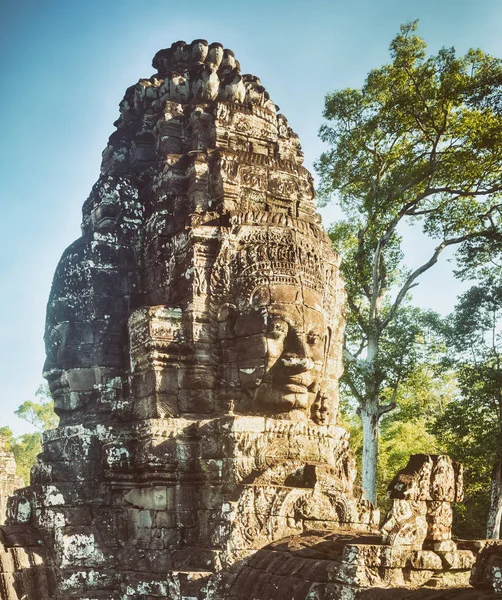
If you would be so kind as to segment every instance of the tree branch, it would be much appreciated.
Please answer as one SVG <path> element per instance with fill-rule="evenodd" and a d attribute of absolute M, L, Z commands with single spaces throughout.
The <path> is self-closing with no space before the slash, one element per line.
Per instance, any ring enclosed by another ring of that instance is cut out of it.
<path fill-rule="evenodd" d="M 480 196 L 493 194 L 502 191 L 502 182 L 501 184 L 492 186 L 492 187 L 486 189 L 482 189 L 476 188 L 477 189 L 470 188 L 467 190 L 461 190 L 453 189 L 449 187 L 430 188 L 427 190 L 428 196 L 443 193 L 447 193 L 459 197 L 476 196 Z"/>
<path fill-rule="evenodd" d="M 378 419 L 379 419 L 385 414 L 395 409 L 397 405 L 395 401 L 392 401 L 388 403 L 383 405 L 379 405 L 378 410 Z"/>
<path fill-rule="evenodd" d="M 342 351 L 343 355 L 347 362 L 357 362 L 357 356 L 350 351 L 346 346 L 344 346 Z"/>
<path fill-rule="evenodd" d="M 359 346 L 356 351 L 352 351 L 348 349 L 347 344 L 347 336 L 345 336 L 345 340 L 343 348 L 343 352 L 346 353 L 345 357 L 348 361 L 353 362 L 357 361 L 362 352 L 367 344 L 367 340 L 365 336 L 363 336 L 360 342 Z"/>
<path fill-rule="evenodd" d="M 473 233 L 445 240 L 437 246 L 429 260 L 414 271 L 407 279 L 398 294 L 388 314 L 382 323 L 382 329 L 384 329 L 391 321 L 400 305 L 418 277 L 429 269 L 436 263 L 441 252 L 448 246 L 455 245 L 476 237 L 485 237 L 492 233 L 488 230 L 486 230 L 481 232 Z"/>
<path fill-rule="evenodd" d="M 358 307 L 349 295 L 347 295 L 347 303 L 351 311 L 356 318 L 358 324 L 363 332 L 367 335 L 367 330 L 364 319 Z"/>
<path fill-rule="evenodd" d="M 346 373 L 344 377 L 344 382 L 348 385 L 352 394 L 356 399 L 359 405 L 361 406 L 363 402 L 363 396 L 360 394 L 352 380 Z"/>
<path fill-rule="evenodd" d="M 378 300 L 380 293 L 380 286 L 378 285 L 379 279 L 379 270 L 381 258 L 382 246 L 382 240 L 379 240 L 373 256 L 372 273 L 372 293 L 370 303 L 370 308 L 369 313 L 370 321 L 376 318 L 376 313 Z"/>

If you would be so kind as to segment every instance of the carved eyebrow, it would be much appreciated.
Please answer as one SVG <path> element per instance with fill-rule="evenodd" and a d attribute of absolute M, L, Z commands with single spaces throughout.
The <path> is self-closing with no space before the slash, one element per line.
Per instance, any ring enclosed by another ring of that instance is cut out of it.
<path fill-rule="evenodd" d="M 291 322 L 291 319 L 288 319 L 287 316 L 276 313 L 275 313 L 268 311 L 267 313 L 267 317 L 270 317 L 271 322 L 278 321 L 282 321 L 288 324 L 289 325 L 293 325 L 295 324 Z"/>
<path fill-rule="evenodd" d="M 295 330 L 297 334 L 300 334 L 304 336 L 309 336 L 310 332 L 306 330 L 305 321 L 301 317 L 298 321 L 288 315 L 277 313 L 269 310 L 268 314 L 273 324 L 273 321 L 281 321 L 287 324 L 288 328 L 291 328 Z M 322 338 L 324 329 L 320 326 L 318 329 L 319 334 Z M 267 326 L 270 326 L 270 322 L 267 322 Z M 317 334 L 318 332 L 314 332 Z"/>
<path fill-rule="evenodd" d="M 316 328 L 309 328 L 306 333 L 308 334 L 306 335 L 316 335 L 323 336 L 324 334 L 324 329 L 319 327 L 314 327 Z"/>
<path fill-rule="evenodd" d="M 273 317 L 278 317 L 281 319 L 287 320 L 287 319 L 292 317 L 294 315 L 284 314 L 284 312 L 278 308 L 274 308 L 273 306 L 269 306 L 267 313 L 268 314 Z M 303 323 L 303 318 L 302 321 Z"/>
<path fill-rule="evenodd" d="M 313 324 L 306 324 L 307 326 L 306 328 L 308 332 L 317 332 L 322 330 L 323 334 L 326 329 L 326 327 L 322 324 L 315 323 Z"/>

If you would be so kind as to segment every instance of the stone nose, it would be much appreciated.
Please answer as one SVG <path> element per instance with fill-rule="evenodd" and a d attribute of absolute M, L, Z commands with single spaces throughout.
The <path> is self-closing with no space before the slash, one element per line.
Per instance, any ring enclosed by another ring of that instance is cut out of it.
<path fill-rule="evenodd" d="M 285 340 L 283 356 L 281 357 L 281 361 L 284 366 L 297 372 L 302 372 L 311 370 L 313 366 L 313 362 L 310 356 L 308 345 L 306 341 L 304 332 L 299 331 L 292 327 L 290 327 Z"/>
<path fill-rule="evenodd" d="M 48 370 L 44 370 L 43 376 L 47 381 L 51 389 L 55 386 L 60 386 L 64 379 L 65 372 L 60 369 L 52 369 Z"/>

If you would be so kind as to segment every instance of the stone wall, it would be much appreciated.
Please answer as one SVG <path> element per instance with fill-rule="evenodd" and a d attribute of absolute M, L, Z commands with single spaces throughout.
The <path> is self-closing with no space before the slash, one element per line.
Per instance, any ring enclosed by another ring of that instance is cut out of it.
<path fill-rule="evenodd" d="M 7 499 L 13 494 L 15 490 L 24 486 L 24 483 L 22 478 L 16 474 L 16 463 L 13 453 L 7 450 L 4 440 L 0 436 L 0 525 L 5 523 L 7 508 Z"/>

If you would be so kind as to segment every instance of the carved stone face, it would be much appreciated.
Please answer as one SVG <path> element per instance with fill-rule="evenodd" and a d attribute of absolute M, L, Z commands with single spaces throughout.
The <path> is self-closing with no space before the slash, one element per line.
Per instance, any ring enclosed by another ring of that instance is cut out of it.
<path fill-rule="evenodd" d="M 74 411 L 81 408 L 87 403 L 95 385 L 94 369 L 80 369 L 58 370 L 54 369 L 45 373 L 54 403 L 54 407 L 57 414 L 61 414 L 61 411 Z"/>
<path fill-rule="evenodd" d="M 329 344 L 321 298 L 319 294 L 309 289 L 283 284 L 263 285 L 255 291 L 248 310 L 237 311 L 234 326 L 235 341 L 241 389 L 253 391 L 253 408 L 261 412 L 282 413 L 292 411 L 307 412 L 313 404 L 320 385 Z"/>

